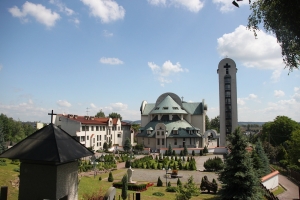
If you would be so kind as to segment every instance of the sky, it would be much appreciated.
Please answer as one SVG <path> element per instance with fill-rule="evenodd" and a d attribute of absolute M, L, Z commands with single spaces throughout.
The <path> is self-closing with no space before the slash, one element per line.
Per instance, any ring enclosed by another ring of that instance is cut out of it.
<path fill-rule="evenodd" d="M 248 1 L 239 2 L 240 8 L 234 7 L 231 0 L 67 0 L 28 0 L 1 0 L 0 8 L 0 112 L 16 120 L 50 122 L 49 112 L 60 114 L 94 115 L 101 110 L 106 114 L 117 112 L 126 120 L 140 120 L 140 107 L 143 100 L 153 104 L 162 93 L 173 92 L 188 102 L 201 102 L 203 98 L 208 107 L 207 115 L 210 119 L 219 115 L 219 92 L 217 68 L 222 59 L 228 57 L 235 61 L 238 69 L 237 76 L 238 122 L 262 122 L 273 121 L 278 115 L 285 115 L 296 121 L 300 121 L 300 74 L 298 69 L 291 72 L 285 68 L 281 54 L 281 49 L 274 35 L 262 29 L 255 38 L 253 32 L 247 30 L 247 20 L 250 13 Z"/>

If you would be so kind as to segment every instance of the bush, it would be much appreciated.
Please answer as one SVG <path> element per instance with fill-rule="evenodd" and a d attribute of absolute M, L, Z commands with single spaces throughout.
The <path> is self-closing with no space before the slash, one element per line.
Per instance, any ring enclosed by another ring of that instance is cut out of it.
<path fill-rule="evenodd" d="M 113 182 L 114 180 L 113 175 L 112 177 L 112 172 L 109 172 L 108 182 Z"/>
<path fill-rule="evenodd" d="M 179 178 L 178 178 L 177 182 L 177 186 L 182 186 L 182 184 Z"/>
<path fill-rule="evenodd" d="M 172 187 L 171 186 L 170 180 L 167 185 L 168 187 Z"/>
<path fill-rule="evenodd" d="M 206 161 L 204 163 L 204 167 L 206 170 L 207 171 L 219 171 L 223 169 L 224 167 L 224 165 L 222 159 L 220 157 L 216 157 L 212 159 L 210 158 Z"/>
<path fill-rule="evenodd" d="M 157 186 L 158 187 L 162 187 L 163 186 L 162 179 L 161 181 L 160 177 L 158 177 Z"/>
<path fill-rule="evenodd" d="M 159 192 L 155 192 L 151 195 L 158 196 L 164 196 L 164 193 Z"/>
<path fill-rule="evenodd" d="M 172 187 L 170 186 L 166 188 L 166 192 L 177 192 L 177 187 Z"/>
<path fill-rule="evenodd" d="M 195 156 L 195 151 L 193 150 L 192 152 L 192 156 Z"/>
<path fill-rule="evenodd" d="M 200 150 L 200 156 L 203 156 L 203 150 Z"/>
<path fill-rule="evenodd" d="M 103 180 L 102 179 L 101 175 L 99 178 L 99 181 Z"/>
<path fill-rule="evenodd" d="M 203 150 L 203 153 L 206 154 L 208 153 L 208 150 L 206 145 Z"/>
<path fill-rule="evenodd" d="M 125 168 L 130 168 L 131 164 L 129 160 L 128 159 L 125 163 Z"/>

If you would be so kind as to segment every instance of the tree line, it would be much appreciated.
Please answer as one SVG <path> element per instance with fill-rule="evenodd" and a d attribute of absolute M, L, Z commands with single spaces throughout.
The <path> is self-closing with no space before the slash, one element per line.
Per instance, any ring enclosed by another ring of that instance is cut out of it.
<path fill-rule="evenodd" d="M 1 147 L 2 145 L 4 146 L 11 145 L 18 142 L 22 140 L 26 137 L 35 132 L 37 129 L 28 123 L 21 122 L 20 120 L 14 120 L 13 118 L 9 117 L 8 118 L 5 114 L 1 113 L 0 116 L 0 137 Z"/>

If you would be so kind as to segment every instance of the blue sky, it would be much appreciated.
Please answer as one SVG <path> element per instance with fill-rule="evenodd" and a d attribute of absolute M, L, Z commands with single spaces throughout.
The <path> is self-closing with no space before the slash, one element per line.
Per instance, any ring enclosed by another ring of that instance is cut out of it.
<path fill-rule="evenodd" d="M 278 115 L 285 115 L 300 122 L 300 77 L 299 70 L 295 70 L 289 74 L 282 61 L 281 50 L 274 36 L 261 30 L 255 40 L 253 33 L 246 29 L 249 8 L 248 1 L 241 3 L 240 8 L 235 8 L 229 0 L 138 0 L 134 1 L 114 0 L 44 0 L 16 1 L 2 0 L 0 4 L 0 112 L 17 120 L 50 122 L 49 112 L 84 115 L 94 115 L 102 109 L 106 115 L 112 112 L 120 113 L 125 120 L 140 120 L 140 106 L 143 100 L 153 104 L 159 96 L 166 92 L 173 92 L 189 102 L 199 102 L 204 99 L 208 106 L 208 117 L 213 118 L 219 114 L 218 78 L 217 69 L 219 61 L 227 56 L 233 59 L 237 63 L 238 115 L 239 121 L 256 121 L 260 122 L 271 121 Z"/>

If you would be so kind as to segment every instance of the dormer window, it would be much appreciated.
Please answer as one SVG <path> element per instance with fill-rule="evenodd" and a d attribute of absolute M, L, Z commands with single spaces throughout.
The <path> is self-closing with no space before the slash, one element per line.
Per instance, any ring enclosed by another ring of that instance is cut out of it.
<path fill-rule="evenodd" d="M 159 110 L 159 107 L 156 107 L 155 110 Z"/>
<path fill-rule="evenodd" d="M 163 107 L 163 110 L 168 110 L 168 107 Z"/>
<path fill-rule="evenodd" d="M 179 110 L 179 108 L 177 107 L 173 107 L 173 110 Z"/>
<path fill-rule="evenodd" d="M 160 133 L 161 132 L 157 131 L 157 135 L 160 135 Z"/>
<path fill-rule="evenodd" d="M 148 129 L 147 134 L 151 134 L 151 130 L 149 130 Z"/>

